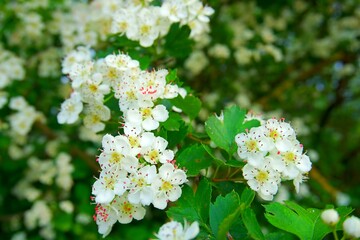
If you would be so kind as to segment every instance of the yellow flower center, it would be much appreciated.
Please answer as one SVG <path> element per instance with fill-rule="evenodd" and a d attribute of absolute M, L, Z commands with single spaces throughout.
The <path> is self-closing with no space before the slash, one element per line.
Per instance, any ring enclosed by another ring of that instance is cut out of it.
<path fill-rule="evenodd" d="M 287 163 L 291 163 L 295 162 L 296 157 L 294 153 L 292 152 L 286 152 L 284 155 L 284 159 Z"/>
<path fill-rule="evenodd" d="M 271 130 L 269 134 L 270 137 L 275 140 L 279 137 L 279 133 L 275 130 Z"/>
<path fill-rule="evenodd" d="M 256 178 L 256 179 L 258 182 L 263 183 L 267 181 L 268 179 L 268 174 L 269 176 L 268 172 L 264 171 L 259 171 L 255 178 Z"/>
<path fill-rule="evenodd" d="M 132 213 L 133 206 L 128 202 L 124 202 L 124 204 L 123 204 L 121 209 L 123 213 L 130 214 Z"/>
<path fill-rule="evenodd" d="M 168 191 L 172 189 L 173 187 L 171 183 L 167 181 L 163 181 L 163 183 L 161 187 L 161 190 L 166 191 Z"/>
<path fill-rule="evenodd" d="M 159 154 L 159 152 L 155 149 L 153 150 L 150 152 L 149 152 L 148 156 L 151 160 L 152 161 L 154 162 L 158 160 Z"/>
<path fill-rule="evenodd" d="M 94 84 L 90 84 L 89 86 L 89 90 L 94 93 L 97 92 L 98 88 L 98 86 Z"/>
<path fill-rule="evenodd" d="M 139 141 L 140 140 L 136 137 L 130 136 L 128 137 L 129 141 L 129 142 L 131 146 L 132 147 L 138 147 L 140 146 Z"/>
<path fill-rule="evenodd" d="M 121 154 L 117 152 L 113 152 L 111 155 L 109 162 L 112 164 L 117 164 L 121 162 L 121 160 L 124 156 Z"/>
<path fill-rule="evenodd" d="M 145 119 L 146 118 L 151 116 L 151 109 L 149 108 L 146 108 L 142 109 L 142 115 Z"/>
<path fill-rule="evenodd" d="M 136 97 L 134 91 L 127 91 L 126 94 L 128 99 L 131 100 L 136 100 Z"/>
<path fill-rule="evenodd" d="M 149 33 L 151 28 L 149 25 L 143 25 L 142 27 L 141 25 L 140 32 L 141 34 L 145 34 L 144 35 Z"/>
<path fill-rule="evenodd" d="M 248 140 L 250 141 L 246 141 L 245 145 L 248 151 L 253 152 L 251 151 L 256 151 L 257 149 L 257 142 L 254 140 Z"/>
<path fill-rule="evenodd" d="M 104 179 L 105 187 L 108 189 L 113 189 L 115 184 L 115 180 L 111 177 L 109 177 L 105 176 Z"/>

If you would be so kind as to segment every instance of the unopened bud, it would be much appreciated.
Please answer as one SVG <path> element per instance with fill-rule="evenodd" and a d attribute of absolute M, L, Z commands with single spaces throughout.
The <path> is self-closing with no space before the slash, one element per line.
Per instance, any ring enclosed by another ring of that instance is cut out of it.
<path fill-rule="evenodd" d="M 351 216 L 344 221 L 343 225 L 343 229 L 346 235 L 355 238 L 360 238 L 360 219 L 354 216 Z"/>
<path fill-rule="evenodd" d="M 334 209 L 326 209 L 328 210 L 324 210 L 321 215 L 321 219 L 327 224 L 331 226 L 335 226 L 338 222 L 339 220 L 339 216 L 338 212 Z"/>

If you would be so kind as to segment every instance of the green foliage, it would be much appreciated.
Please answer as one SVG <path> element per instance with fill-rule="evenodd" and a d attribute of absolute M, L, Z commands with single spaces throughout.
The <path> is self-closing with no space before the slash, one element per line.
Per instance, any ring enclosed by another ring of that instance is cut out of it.
<path fill-rule="evenodd" d="M 204 177 L 200 182 L 194 194 L 193 190 L 188 186 L 184 186 L 182 189 L 182 194 L 181 198 L 177 201 L 175 205 L 168 209 L 166 213 L 167 213 L 168 217 L 181 222 L 185 219 L 190 222 L 198 221 L 200 225 L 207 230 L 208 226 L 207 222 L 209 217 L 209 209 L 211 198 L 212 189 L 209 181 Z M 204 232 L 204 229 L 201 230 Z"/>
<path fill-rule="evenodd" d="M 287 201 L 284 205 L 276 202 L 269 204 L 264 206 L 266 211 L 265 216 L 270 223 L 276 227 L 283 230 L 294 234 L 301 239 L 306 240 L 316 240 L 321 239 L 333 230 L 322 221 L 320 217 L 322 210 L 313 208 L 305 209 L 299 205 L 291 201 Z M 336 208 L 341 218 L 341 223 L 346 216 L 352 212 L 352 209 L 349 207 L 340 207 Z M 338 230 L 341 225 L 342 224 L 338 224 Z"/>
<path fill-rule="evenodd" d="M 190 31 L 189 27 L 187 26 L 181 26 L 180 28 L 180 24 L 173 24 L 170 29 L 166 37 L 165 38 L 165 42 L 164 46 L 167 51 L 168 55 L 178 58 L 184 58 L 188 56 L 192 50 L 191 44 L 192 46 L 193 41 L 189 39 Z"/>
<path fill-rule="evenodd" d="M 196 118 L 201 108 L 201 101 L 196 97 L 191 95 L 187 95 L 184 99 L 180 96 L 170 100 L 171 103 L 175 106 L 179 108 L 187 115 L 192 119 Z"/>
<path fill-rule="evenodd" d="M 223 149 L 228 152 L 230 156 L 236 152 L 237 146 L 234 140 L 237 134 L 243 132 L 247 129 L 254 127 L 259 126 L 259 122 L 257 120 L 253 120 L 244 122 L 246 112 L 238 107 L 237 106 L 233 106 L 224 110 L 223 116 L 223 120 L 222 117 L 212 116 L 206 121 L 205 126 L 206 131 L 213 142 L 219 147 Z"/>
<path fill-rule="evenodd" d="M 204 169 L 210 166 L 212 162 L 210 158 L 208 156 L 203 146 L 199 144 L 195 144 L 186 148 L 182 151 L 180 153 L 177 157 L 176 160 L 180 167 L 184 167 L 187 171 L 186 172 L 187 176 L 194 176 L 198 175 L 201 169 Z"/>

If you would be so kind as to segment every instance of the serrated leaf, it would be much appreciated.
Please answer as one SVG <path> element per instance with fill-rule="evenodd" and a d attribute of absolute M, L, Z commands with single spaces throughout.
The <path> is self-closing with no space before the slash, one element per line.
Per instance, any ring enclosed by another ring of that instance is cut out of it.
<path fill-rule="evenodd" d="M 238 106 L 233 106 L 224 110 L 223 119 L 220 119 L 220 117 L 212 116 L 206 121 L 205 126 L 206 131 L 213 142 L 219 147 L 227 151 L 231 155 L 236 151 L 237 147 L 235 141 L 235 136 L 239 133 L 244 132 L 245 130 L 259 125 L 258 121 L 254 120 L 243 123 L 246 114 L 245 110 L 241 110 Z"/>
<path fill-rule="evenodd" d="M 193 119 L 198 116 L 198 114 L 201 108 L 201 101 L 196 97 L 191 95 L 187 95 L 184 99 L 180 96 L 170 100 L 171 103 L 175 106 L 179 108 L 192 119 Z"/>
<path fill-rule="evenodd" d="M 256 218 L 256 216 L 254 212 L 251 208 L 246 208 L 242 213 L 242 219 L 245 226 L 248 231 L 248 233 L 252 238 L 253 239 L 260 240 L 264 240 L 265 239 L 260 227 L 260 226 Z"/>
<path fill-rule="evenodd" d="M 205 178 L 201 180 L 195 193 L 193 191 L 189 186 L 185 185 L 182 190 L 183 191 L 181 197 L 177 201 L 174 206 L 173 206 L 166 211 L 168 217 L 181 222 L 185 219 L 190 222 L 197 221 L 202 224 L 206 224 L 209 216 L 209 209 L 212 189 L 208 180 Z"/>
<path fill-rule="evenodd" d="M 323 222 L 320 217 L 322 210 L 318 209 L 305 209 L 293 202 L 287 201 L 284 205 L 277 203 L 272 203 L 264 206 L 266 210 L 265 216 L 270 223 L 276 227 L 283 230 L 294 234 L 301 239 L 312 239 L 314 240 L 321 239 L 333 230 Z M 341 218 L 342 222 L 346 216 L 351 213 L 352 209 L 343 207 L 337 209 Z"/>
<path fill-rule="evenodd" d="M 192 43 L 193 41 L 189 39 L 190 31 L 191 31 L 189 27 L 187 26 L 181 26 L 180 28 L 180 24 L 172 24 L 168 33 L 166 37 L 165 38 L 165 42 L 164 46 L 167 51 L 169 55 L 178 58 L 185 58 L 191 53 L 192 49 Z"/>
<path fill-rule="evenodd" d="M 230 228 L 236 221 L 239 217 L 241 209 L 240 204 L 240 199 L 238 194 L 234 191 L 231 192 L 224 197 L 220 196 L 217 197 L 215 203 L 210 205 L 210 225 L 214 235 L 217 240 L 226 239 L 226 235 Z"/>
<path fill-rule="evenodd" d="M 192 146 L 186 148 L 180 152 L 176 159 L 178 165 L 187 169 L 187 173 L 186 171 L 187 176 L 194 176 L 198 175 L 200 170 L 206 168 L 210 166 L 212 162 L 212 159 L 208 157 L 206 152 L 202 145 L 198 144 L 194 144 L 196 145 L 190 145 Z"/>

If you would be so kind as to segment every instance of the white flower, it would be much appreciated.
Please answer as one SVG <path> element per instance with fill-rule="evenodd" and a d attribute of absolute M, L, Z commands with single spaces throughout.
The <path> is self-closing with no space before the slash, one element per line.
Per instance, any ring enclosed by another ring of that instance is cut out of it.
<path fill-rule="evenodd" d="M 73 65 L 69 73 L 70 78 L 72 81 L 72 86 L 74 89 L 78 89 L 82 84 L 91 78 L 92 73 L 94 65 L 95 64 L 91 61 L 87 61 L 89 62 L 76 63 Z"/>
<path fill-rule="evenodd" d="M 81 101 L 81 97 L 79 93 L 75 92 L 73 92 L 70 98 L 64 101 L 61 105 L 61 110 L 57 116 L 57 119 L 60 124 L 62 124 L 66 123 L 71 124 L 75 122 L 78 119 L 79 115 L 83 109 L 83 104 Z"/>
<path fill-rule="evenodd" d="M 102 171 L 100 175 L 99 179 L 97 179 L 93 185 L 92 189 L 92 193 L 95 197 L 95 201 L 96 203 L 107 204 L 111 202 L 114 198 L 115 196 L 115 192 L 114 188 L 116 183 L 119 179 L 124 178 L 127 176 L 127 172 L 123 170 L 118 171 L 120 170 L 111 171 L 112 169 L 109 171 Z"/>
<path fill-rule="evenodd" d="M 119 211 L 118 221 L 123 224 L 125 224 L 130 223 L 133 219 L 140 220 L 144 218 L 146 212 L 145 208 L 143 208 L 141 204 L 133 204 L 127 201 L 127 197 L 128 196 L 124 195 L 120 197 L 119 198 L 117 202 L 117 206 L 116 206 Z"/>
<path fill-rule="evenodd" d="M 16 96 L 18 97 L 13 97 L 10 99 L 9 108 L 11 109 L 20 111 L 25 109 L 25 108 L 29 106 L 25 99 L 21 96 Z"/>
<path fill-rule="evenodd" d="M 142 147 L 141 152 L 141 153 L 143 157 L 147 162 L 151 164 L 164 163 L 171 161 L 174 157 L 174 152 L 171 150 L 166 150 L 168 143 L 164 138 L 160 137 L 156 137 L 152 134 L 148 134 L 144 135 L 140 143 Z"/>
<path fill-rule="evenodd" d="M 160 240 L 189 240 L 193 239 L 198 235 L 199 231 L 199 226 L 198 222 L 194 222 L 189 226 L 188 226 L 186 221 L 185 220 L 184 229 L 181 223 L 174 221 L 172 221 L 167 223 L 160 227 L 159 231 L 156 235 L 156 237 Z"/>
<path fill-rule="evenodd" d="M 308 156 L 302 153 L 304 147 L 296 140 L 290 143 L 286 146 L 282 146 L 282 150 L 278 149 L 277 153 L 273 153 L 269 156 L 271 156 L 271 163 L 273 168 L 278 171 L 281 172 L 284 177 L 289 179 L 293 179 L 301 173 L 308 173 L 311 169 L 311 164 L 310 160 Z"/>
<path fill-rule="evenodd" d="M 360 238 L 360 220 L 359 218 L 355 216 L 351 216 L 344 221 L 343 225 L 343 229 L 346 235 L 353 238 Z"/>
<path fill-rule="evenodd" d="M 135 157 L 130 155 L 130 145 L 127 138 L 123 136 L 118 136 L 114 137 L 107 133 L 103 138 L 102 143 L 103 151 L 100 155 L 98 160 L 100 165 L 103 169 L 109 169 L 115 166 L 116 168 L 125 170 L 128 172 L 132 172 L 136 171 L 138 164 L 138 159 Z"/>
<path fill-rule="evenodd" d="M 255 167 L 247 163 L 243 168 L 243 175 L 251 189 L 252 189 L 258 193 L 260 197 L 264 199 L 269 201 L 273 199 L 273 195 L 277 194 L 279 184 L 281 180 L 280 178 L 280 174 L 274 170 L 270 166 L 269 159 L 266 157 L 262 162 L 262 163 Z"/>
<path fill-rule="evenodd" d="M 144 107 L 136 109 L 131 109 L 126 112 L 125 119 L 126 123 L 125 124 L 126 126 L 127 122 L 135 124 L 141 124 L 144 130 L 149 131 L 156 130 L 159 126 L 159 122 L 163 122 L 167 120 L 169 115 L 168 111 L 164 105 L 158 105 L 154 107 L 148 106 L 150 107 Z"/>
<path fill-rule="evenodd" d="M 265 128 L 267 129 L 266 134 L 269 137 L 273 139 L 277 148 L 281 149 L 281 145 L 287 143 L 282 143 L 281 140 L 285 140 L 290 141 L 295 140 L 296 136 L 295 137 L 295 132 L 291 126 L 287 123 L 282 121 L 278 121 L 277 119 L 268 119 L 265 124 Z"/>
<path fill-rule="evenodd" d="M 327 224 L 331 226 L 333 226 L 337 224 L 340 218 L 338 212 L 334 209 L 326 209 L 328 210 L 324 210 L 321 214 L 321 219 Z"/>
<path fill-rule="evenodd" d="M 139 66 L 139 62 L 136 60 L 131 59 L 128 55 L 122 54 L 120 54 L 116 55 L 112 54 L 105 57 L 105 61 L 108 66 L 115 68 L 121 71 L 125 71 L 131 68 L 138 68 Z"/>
<path fill-rule="evenodd" d="M 266 137 L 264 133 L 264 127 L 252 127 L 248 133 L 241 133 L 235 136 L 235 141 L 238 146 L 238 155 L 242 158 L 248 161 L 248 163 L 256 167 L 262 164 L 263 157 L 272 149 L 273 149 L 274 145 L 270 138 Z"/>
<path fill-rule="evenodd" d="M 176 201 L 180 197 L 182 192 L 180 186 L 179 186 L 187 181 L 185 172 L 180 169 L 176 169 L 173 165 L 169 163 L 164 163 L 159 169 L 159 173 L 157 177 L 153 182 L 152 186 L 156 194 L 154 198 L 153 203 L 154 207 L 159 208 L 157 209 L 162 209 L 166 208 L 168 201 Z"/>
<path fill-rule="evenodd" d="M 141 168 L 136 172 L 131 174 L 128 178 L 123 179 L 119 179 L 118 183 L 115 186 L 115 191 L 118 195 L 122 195 L 124 192 L 124 190 L 129 190 L 128 199 L 130 203 L 135 204 L 149 205 L 153 201 L 154 193 L 153 189 L 150 187 L 153 181 L 156 176 L 156 168 L 154 165 L 150 166 L 148 165 Z"/>
<path fill-rule="evenodd" d="M 182 20 L 187 18 L 188 14 L 188 12 L 186 6 L 182 0 L 173 0 L 171 1 L 165 1 L 162 5 L 160 10 L 160 14 L 165 17 L 166 17 L 172 22 L 179 22 Z"/>
<path fill-rule="evenodd" d="M 101 121 L 106 121 L 110 119 L 111 116 L 110 109 L 101 102 L 103 101 L 95 101 L 91 104 L 87 105 L 84 111 L 85 115 L 84 120 L 84 126 L 89 129 L 95 133 L 104 130 L 105 126 L 105 124 Z"/>
<path fill-rule="evenodd" d="M 106 237 L 110 232 L 112 228 L 112 227 L 116 222 L 118 218 L 118 211 L 112 206 L 113 202 L 118 200 L 116 197 L 112 202 L 111 204 L 98 204 L 95 208 L 95 212 L 94 219 L 96 222 L 98 226 L 98 232 L 104 236 L 102 237 Z"/>
<path fill-rule="evenodd" d="M 102 75 L 99 73 L 94 73 L 91 77 L 91 78 L 86 81 L 79 87 L 78 91 L 81 95 L 82 97 L 82 101 L 87 103 L 98 102 L 102 102 L 104 97 L 104 95 L 108 94 L 110 92 L 110 88 L 109 85 L 103 83 Z"/>

